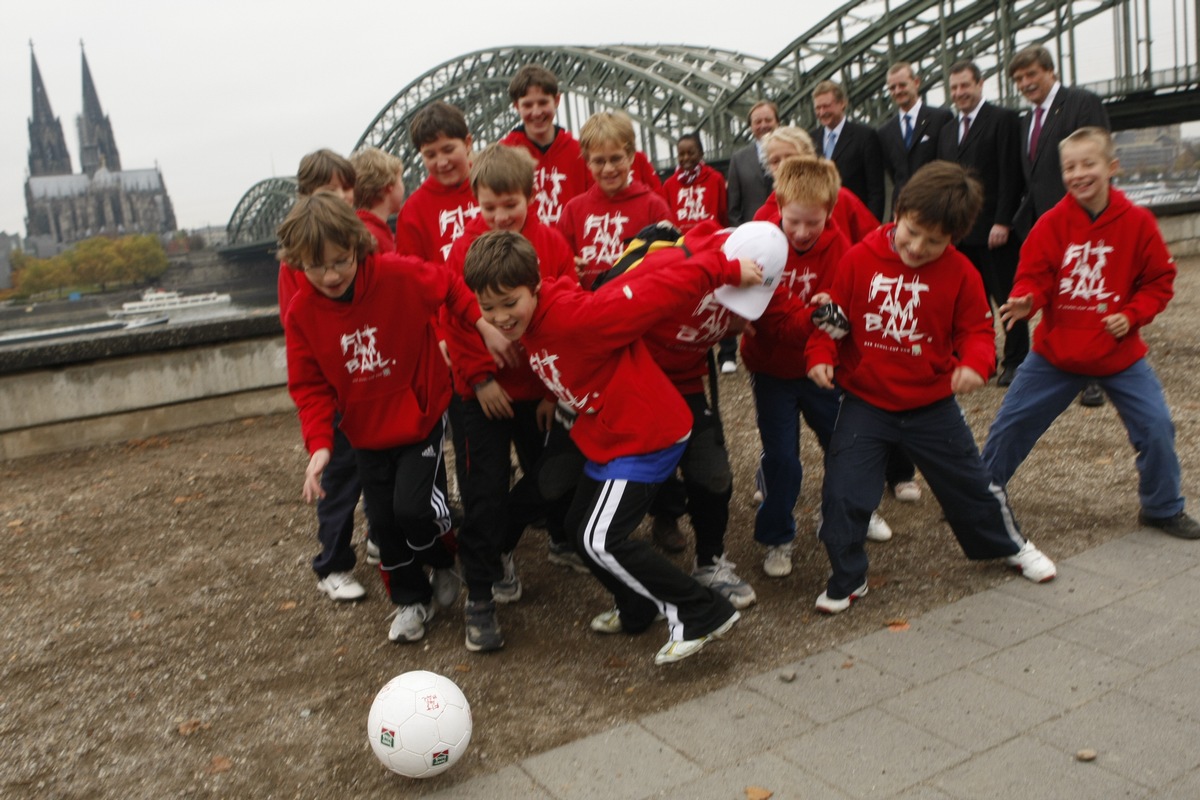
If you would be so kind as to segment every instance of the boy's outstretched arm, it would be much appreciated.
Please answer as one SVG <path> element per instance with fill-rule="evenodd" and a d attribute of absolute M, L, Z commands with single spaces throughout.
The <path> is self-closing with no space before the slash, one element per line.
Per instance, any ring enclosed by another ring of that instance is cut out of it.
<path fill-rule="evenodd" d="M 1010 331 L 1016 322 L 1025 319 L 1033 312 L 1033 294 L 1027 294 L 1019 297 L 1010 296 L 1005 304 L 1000 306 L 1000 318 L 1006 331 Z"/>

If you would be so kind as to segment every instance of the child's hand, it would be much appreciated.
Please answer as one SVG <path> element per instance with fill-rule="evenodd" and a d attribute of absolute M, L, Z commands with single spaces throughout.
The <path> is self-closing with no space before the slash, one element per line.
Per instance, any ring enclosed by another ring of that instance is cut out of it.
<path fill-rule="evenodd" d="M 1000 306 L 1000 318 L 1007 331 L 1011 330 L 1015 322 L 1027 318 L 1032 311 L 1033 301 L 1033 295 L 1029 294 L 1022 297 L 1009 297 L 1007 302 Z"/>
<path fill-rule="evenodd" d="M 448 367 L 453 367 L 449 353 L 447 343 L 443 340 L 439 340 L 438 345 L 444 361 Z"/>
<path fill-rule="evenodd" d="M 983 386 L 986 382 L 982 376 L 970 367 L 960 366 L 953 371 L 951 385 L 952 391 L 956 394 L 968 394 Z"/>
<path fill-rule="evenodd" d="M 574 259 L 575 266 L 578 278 L 582 279 L 587 269 L 588 263 L 585 259 L 577 255 Z"/>
<path fill-rule="evenodd" d="M 321 486 L 321 477 L 324 469 L 329 465 L 331 454 L 329 448 L 320 448 L 312 454 L 305 472 L 305 478 L 302 491 L 303 497 L 306 503 L 311 503 L 318 499 L 324 499 L 326 495 Z"/>
<path fill-rule="evenodd" d="M 809 305 L 819 307 L 832 302 L 832 296 L 827 292 L 818 292 L 810 298 Z"/>
<path fill-rule="evenodd" d="M 542 399 L 539 403 L 536 409 L 535 414 L 538 426 L 538 430 L 544 433 L 549 431 L 553 423 L 556 406 L 556 401 L 549 399 Z"/>
<path fill-rule="evenodd" d="M 476 322 L 477 330 L 497 366 L 502 368 L 506 366 L 515 367 L 519 364 L 520 356 L 516 344 L 507 340 L 499 330 L 482 318 Z"/>
<path fill-rule="evenodd" d="M 818 364 L 808 371 L 808 376 L 815 384 L 824 389 L 834 389 L 833 379 L 834 375 L 834 368 L 832 364 Z"/>
<path fill-rule="evenodd" d="M 1106 331 L 1118 339 L 1125 337 L 1131 331 L 1131 323 L 1128 317 L 1123 313 L 1119 312 L 1103 318 Z"/>
<path fill-rule="evenodd" d="M 475 395 L 488 419 L 512 418 L 514 416 L 511 404 L 511 398 L 497 381 L 493 380 L 475 390 Z"/>
<path fill-rule="evenodd" d="M 763 284 L 763 273 L 761 268 L 752 260 L 745 258 L 740 258 L 739 261 L 741 268 L 741 279 L 739 285 L 742 289 Z"/>

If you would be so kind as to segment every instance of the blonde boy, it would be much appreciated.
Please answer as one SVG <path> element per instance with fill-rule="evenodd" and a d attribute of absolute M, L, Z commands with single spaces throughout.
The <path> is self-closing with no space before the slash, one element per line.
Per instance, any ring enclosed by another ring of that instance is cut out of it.
<path fill-rule="evenodd" d="M 1172 297 L 1176 267 L 1150 211 L 1135 205 L 1110 182 L 1119 167 L 1111 134 L 1100 127 L 1081 127 L 1059 144 L 1063 183 L 1069 194 L 1038 219 L 1023 246 L 1012 293 L 999 312 L 1008 327 L 1040 310 L 1043 316 L 1034 333 L 1033 350 L 1021 365 L 991 427 L 983 456 L 998 484 L 1005 485 L 1041 436 L 1089 380 L 1097 380 L 1116 408 L 1137 453 L 1136 465 L 1139 473 L 1140 523 L 1182 539 L 1200 539 L 1200 525 L 1184 511 L 1180 468 L 1174 445 L 1174 428 L 1161 385 L 1145 357 L 1149 349 L 1139 332 L 1163 311 Z"/>
<path fill-rule="evenodd" d="M 366 148 L 355 153 L 351 159 L 356 175 L 354 190 L 354 204 L 359 216 L 380 245 L 379 252 L 392 252 L 396 249 L 394 237 L 387 221 L 392 216 L 397 214 L 403 206 L 405 193 L 402 178 L 403 165 L 399 158 L 376 148 Z"/>
<path fill-rule="evenodd" d="M 635 132 L 630 118 L 622 112 L 599 112 L 588 119 L 579 133 L 582 153 L 595 182 L 591 188 L 568 203 L 557 225 L 575 254 L 581 285 L 589 290 L 598 276 L 608 270 L 621 254 L 625 241 L 647 225 L 666 220 L 675 223 L 674 218 L 665 200 L 640 181 L 630 178 L 635 151 Z"/>

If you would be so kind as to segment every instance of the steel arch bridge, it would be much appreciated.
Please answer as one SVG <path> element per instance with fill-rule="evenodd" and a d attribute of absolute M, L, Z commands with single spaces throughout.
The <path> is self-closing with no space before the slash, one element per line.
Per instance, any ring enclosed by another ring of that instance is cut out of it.
<path fill-rule="evenodd" d="M 659 168 L 673 164 L 674 141 L 684 132 L 699 132 L 709 161 L 720 163 L 748 140 L 746 115 L 755 101 L 766 98 L 779 104 L 781 119 L 812 128 L 811 90 L 820 80 L 833 79 L 845 86 L 855 118 L 877 123 L 892 109 L 884 88 L 889 64 L 906 60 L 916 65 L 931 103 L 945 100 L 944 80 L 951 62 L 963 57 L 973 57 L 984 72 L 989 96 L 1013 106 L 1019 102 L 1003 68 L 1013 53 L 1030 44 L 1044 44 L 1054 55 L 1065 84 L 1088 86 L 1104 99 L 1116 129 L 1200 118 L 1200 0 L 855 0 L 845 3 L 769 59 L 716 48 L 685 45 L 509 46 L 472 52 L 434 67 L 400 90 L 370 123 L 354 147 L 377 146 L 402 158 L 406 186 L 414 189 L 424 177 L 422 164 L 406 133 L 414 112 L 432 100 L 444 100 L 463 109 L 478 146 L 499 140 L 515 122 L 506 88 L 510 77 L 525 63 L 540 63 L 556 73 L 565 94 L 558 121 L 572 131 L 597 110 L 623 110 L 633 118 L 641 148 Z M 239 203 L 228 226 L 231 246 L 268 241 L 292 203 L 278 194 L 290 189 L 279 179 L 257 183 Z"/>

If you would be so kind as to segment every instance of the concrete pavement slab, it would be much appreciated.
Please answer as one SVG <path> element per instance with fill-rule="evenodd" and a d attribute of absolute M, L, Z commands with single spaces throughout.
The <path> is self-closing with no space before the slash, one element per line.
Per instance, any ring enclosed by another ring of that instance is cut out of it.
<path fill-rule="evenodd" d="M 495 773 L 452 786 L 436 793 L 419 795 L 425 800 L 506 800 L 510 798 L 530 798 L 544 795 L 546 790 L 538 785 L 518 766 L 509 766 Z"/>
<path fill-rule="evenodd" d="M 1107 605 L 1130 594 L 1141 587 L 1141 583 L 1086 570 L 1073 558 L 1067 561 L 1067 570 L 1060 569 L 1056 578 L 1047 584 L 1036 585 L 1024 580 L 1013 580 L 999 586 L 996 591 L 1023 599 L 1044 608 L 1051 608 L 1074 614 L 1085 613 Z"/>
<path fill-rule="evenodd" d="M 1200 579 L 1193 578 L 1188 574 L 1179 574 L 1133 594 L 1128 598 L 1127 602 L 1167 619 L 1178 620 L 1185 622 L 1196 622 L 1200 617 Z"/>
<path fill-rule="evenodd" d="M 1189 716 L 1200 724 L 1200 649 L 1196 649 L 1158 669 L 1136 676 L 1125 684 L 1123 690 L 1136 697 L 1159 708 Z M 1193 742 L 1200 738 L 1194 735 Z"/>
<path fill-rule="evenodd" d="M 1072 557 L 1069 563 L 1094 573 L 1115 577 L 1140 586 L 1152 585 L 1164 579 L 1192 569 L 1200 558 L 1200 547 L 1196 547 L 1194 543 L 1182 542 L 1164 534 L 1141 531 L 1103 544 Z"/>
<path fill-rule="evenodd" d="M 818 722 L 828 722 L 845 716 L 903 691 L 907 685 L 899 679 L 883 673 L 876 667 L 856 660 L 841 651 L 834 650 L 818 654 L 799 662 L 745 680 L 742 685 L 754 690 L 770 700 Z M 791 681 L 781 680 L 780 675 L 793 676 Z"/>
<path fill-rule="evenodd" d="M 746 800 L 748 787 L 754 787 L 771 791 L 771 800 L 848 800 L 852 797 L 836 789 L 794 764 L 769 751 L 752 756 L 740 763 L 719 769 L 695 781 L 648 796 L 658 798 L 694 798 L 698 800 Z"/>
<path fill-rule="evenodd" d="M 899 792 L 968 758 L 969 752 L 878 709 L 868 708 L 777 747 L 774 751 L 853 797 L 885 797 Z"/>
<path fill-rule="evenodd" d="M 1035 602 L 1041 589 L 1049 587 L 1035 586 L 1023 580 L 1031 591 L 1024 598 L 995 589 L 985 591 L 924 615 L 920 619 L 921 624 L 933 624 L 997 647 L 1005 647 L 1023 641 L 1061 624 L 1074 616 L 1068 612 L 1040 605 Z"/>
<path fill-rule="evenodd" d="M 1074 619 L 1052 630 L 1054 636 L 1086 646 L 1094 650 L 1121 658 L 1146 667 L 1162 666 L 1196 647 L 1196 643 L 1200 640 L 1200 629 L 1158 613 L 1154 613 L 1136 605 L 1131 599 L 1117 602 Z M 1181 630 L 1181 625 L 1194 630 Z M 1198 623 L 1200 617 L 1193 617 Z M 1171 580 L 1179 581 L 1182 577 Z"/>
<path fill-rule="evenodd" d="M 1198 730 L 1195 720 L 1177 713 L 1161 710 L 1121 691 L 1115 691 L 1099 697 L 1084 705 L 1033 729 L 1032 734 L 1064 752 L 1071 753 L 1085 748 L 1097 751 L 1097 764 L 1134 782 L 1153 788 L 1160 788 L 1200 765 L 1200 752 L 1197 748 L 1196 734 Z"/>
<path fill-rule="evenodd" d="M 884 629 L 843 645 L 839 648 L 857 659 L 867 661 L 882 670 L 903 680 L 918 684 L 933 680 L 939 676 L 996 652 L 996 647 L 929 622 L 922 617 L 908 622 L 908 628 L 903 630 Z"/>

